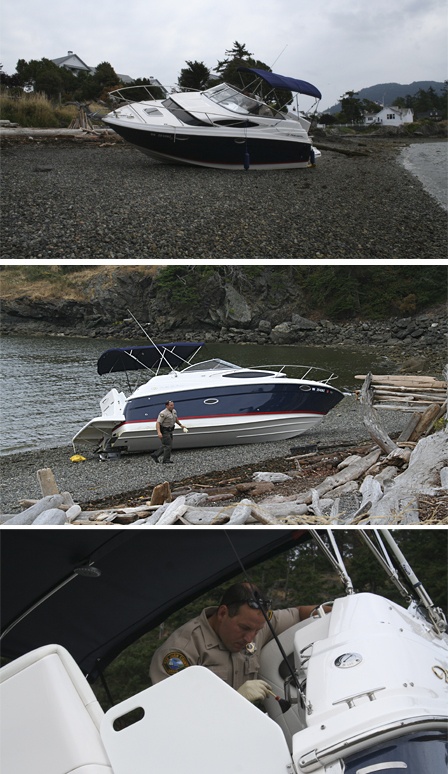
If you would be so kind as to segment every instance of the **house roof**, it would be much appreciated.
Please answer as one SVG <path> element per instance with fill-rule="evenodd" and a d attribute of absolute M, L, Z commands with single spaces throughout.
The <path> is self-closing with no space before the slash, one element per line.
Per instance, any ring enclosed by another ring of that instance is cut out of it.
<path fill-rule="evenodd" d="M 92 68 L 85 63 L 79 56 L 71 52 L 69 52 L 66 56 L 50 60 L 54 63 L 59 66 L 67 65 L 69 64 L 80 69 L 92 70 Z"/>
<path fill-rule="evenodd" d="M 88 65 L 76 54 L 70 51 L 66 56 L 50 60 L 60 67 L 66 66 L 72 69 L 76 69 L 85 70 L 93 74 L 97 69 Z M 134 79 L 130 76 L 126 74 L 121 74 L 117 73 L 118 79 L 123 83 L 133 83 Z"/>

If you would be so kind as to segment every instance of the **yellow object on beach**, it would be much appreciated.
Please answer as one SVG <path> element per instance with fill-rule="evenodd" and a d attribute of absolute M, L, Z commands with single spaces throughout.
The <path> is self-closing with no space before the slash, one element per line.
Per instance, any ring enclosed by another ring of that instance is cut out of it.
<path fill-rule="evenodd" d="M 86 459 L 85 457 L 79 454 L 75 454 L 69 459 L 73 462 L 78 462 L 85 461 Z"/>

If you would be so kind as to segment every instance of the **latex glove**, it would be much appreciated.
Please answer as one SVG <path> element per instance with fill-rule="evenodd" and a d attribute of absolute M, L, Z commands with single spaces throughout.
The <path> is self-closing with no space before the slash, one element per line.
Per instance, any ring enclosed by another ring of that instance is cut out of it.
<path fill-rule="evenodd" d="M 184 433 L 188 433 L 188 428 L 185 427 L 185 425 L 182 429 Z"/>
<path fill-rule="evenodd" d="M 263 680 L 248 680 L 236 691 L 239 693 L 250 702 L 253 702 L 266 699 L 270 695 L 272 694 L 272 690 L 269 684 Z"/>

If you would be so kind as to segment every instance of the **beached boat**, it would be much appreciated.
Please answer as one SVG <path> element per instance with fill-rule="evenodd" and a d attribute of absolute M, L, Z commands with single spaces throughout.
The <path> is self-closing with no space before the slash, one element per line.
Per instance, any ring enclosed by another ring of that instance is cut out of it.
<path fill-rule="evenodd" d="M 285 371 L 286 366 L 245 368 L 217 358 L 193 364 L 192 360 L 203 344 L 176 342 L 162 344 L 109 349 L 98 360 L 98 374 L 143 370 L 150 378 L 126 396 L 113 387 L 100 402 L 101 414 L 88 422 L 73 438 L 75 451 L 80 442 L 96 443 L 99 451 L 147 452 L 155 449 L 159 443 L 156 431 L 157 416 L 168 400 L 173 400 L 178 415 L 189 433 L 175 432 L 175 446 L 180 449 L 241 444 L 288 439 L 307 431 L 323 420 L 324 416 L 345 396 L 330 383 L 336 377 L 313 367 L 303 366 L 300 378 L 288 377 Z M 325 377 L 313 380 L 313 375 L 325 373 Z"/>
<path fill-rule="evenodd" d="M 203 91 L 173 92 L 163 99 L 152 99 L 149 86 L 146 100 L 131 101 L 136 88 L 142 93 L 142 87 L 128 87 L 111 92 L 111 96 L 121 102 L 114 110 L 102 118 L 104 123 L 128 141 L 153 158 L 159 161 L 231 170 L 261 170 L 305 168 L 315 163 L 321 153 L 313 147 L 309 134 L 310 122 L 298 112 L 294 116 L 275 107 L 269 97 L 279 89 L 285 92 L 306 94 L 319 100 L 322 94 L 316 87 L 305 81 L 287 77 L 261 69 L 238 68 L 255 80 L 248 88 L 240 90 L 232 85 L 221 83 Z M 271 90 L 263 99 L 257 94 L 257 83 L 267 84 Z"/>
<path fill-rule="evenodd" d="M 2 655 L 10 660 L 0 671 L 2 774 L 160 774 L 230 774 L 376 774 L 380 773 L 445 774 L 447 755 L 447 712 L 448 646 L 445 616 L 433 602 L 387 530 L 359 530 L 359 534 L 401 594 L 403 605 L 377 594 L 355 591 L 332 531 L 311 529 L 159 530 L 103 528 L 99 530 L 4 530 L 2 542 Z M 266 559 L 292 549 L 296 571 L 300 573 L 300 545 L 312 538 L 330 561 L 328 571 L 343 582 L 340 596 L 317 607 L 311 617 L 291 627 L 260 650 L 260 677 L 268 681 L 278 699 L 269 696 L 262 712 L 204 666 L 191 666 L 103 711 L 89 684 L 100 677 L 107 686 L 106 667 L 124 648 L 188 603 L 215 588 Z"/>

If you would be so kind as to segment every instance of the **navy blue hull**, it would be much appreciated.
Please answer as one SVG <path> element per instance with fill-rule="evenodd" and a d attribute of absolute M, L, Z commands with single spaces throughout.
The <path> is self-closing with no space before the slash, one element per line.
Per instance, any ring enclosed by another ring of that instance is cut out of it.
<path fill-rule="evenodd" d="M 149 154 L 154 154 L 172 161 L 188 164 L 198 164 L 212 167 L 241 165 L 242 170 L 248 160 L 250 167 L 264 166 L 271 167 L 301 163 L 305 164 L 310 161 L 312 150 L 311 145 L 307 142 L 266 140 L 248 137 L 247 140 L 221 136 L 215 137 L 208 137 L 204 135 L 184 137 L 137 129 L 111 124 L 111 127 L 127 141 Z M 249 160 L 245 157 L 249 153 Z"/>
<path fill-rule="evenodd" d="M 228 387 L 184 391 L 147 397 L 142 397 L 128 400 L 124 412 L 125 422 L 146 422 L 157 419 L 159 412 L 165 408 L 165 402 L 171 399 L 175 401 L 176 411 L 181 419 L 189 419 L 223 417 L 241 417 L 253 415 L 272 414 L 306 413 L 324 416 L 343 398 L 343 394 L 337 389 L 327 386 L 311 386 L 305 390 L 294 384 L 280 384 L 276 385 L 243 385 L 236 387 L 230 392 Z"/>

